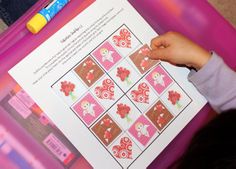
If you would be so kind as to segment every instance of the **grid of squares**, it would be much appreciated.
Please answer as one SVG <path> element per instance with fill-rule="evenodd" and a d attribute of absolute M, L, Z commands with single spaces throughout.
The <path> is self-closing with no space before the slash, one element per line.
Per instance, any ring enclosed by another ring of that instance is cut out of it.
<path fill-rule="evenodd" d="M 125 24 L 123 25 L 103 42 L 71 70 L 55 83 L 52 86 L 53 90 L 71 107 L 71 109 L 88 128 L 119 164 L 122 167 L 129 167 L 158 137 L 171 122 L 175 118 L 190 104 L 192 100 L 180 86 L 175 81 L 158 61 L 149 60 L 146 55 L 149 50 L 148 44 L 143 45 Z"/>

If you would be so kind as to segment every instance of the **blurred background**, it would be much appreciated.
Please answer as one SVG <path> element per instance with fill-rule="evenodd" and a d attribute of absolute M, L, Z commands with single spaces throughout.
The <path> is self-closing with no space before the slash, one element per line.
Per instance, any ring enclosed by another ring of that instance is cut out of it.
<path fill-rule="evenodd" d="M 22 0 L 0 0 L 0 33 L 7 29 L 8 25 L 9 26 L 17 20 L 20 16 L 24 14 L 24 12 L 34 4 L 37 0 L 24 0 L 24 3 L 22 3 Z M 208 0 L 209 2 L 216 10 L 236 28 L 236 1 L 234 0 Z"/>

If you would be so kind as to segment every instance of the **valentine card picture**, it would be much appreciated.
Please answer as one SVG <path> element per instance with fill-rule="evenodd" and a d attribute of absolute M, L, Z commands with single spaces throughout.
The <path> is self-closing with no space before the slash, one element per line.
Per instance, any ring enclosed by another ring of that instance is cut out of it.
<path fill-rule="evenodd" d="M 132 62 L 142 75 L 143 74 L 146 72 L 159 62 L 160 61 L 155 60 L 151 60 L 147 55 L 147 54 L 150 50 L 151 49 L 147 46 L 149 45 L 145 45 L 143 46 L 129 56 L 129 58 L 130 58 Z"/>
<path fill-rule="evenodd" d="M 99 66 L 91 56 L 88 56 L 78 65 L 74 68 L 74 71 L 79 78 L 89 87 L 93 85 L 94 83 L 104 75 L 104 73 L 100 66 Z"/>
<path fill-rule="evenodd" d="M 168 88 L 171 83 L 173 82 L 172 78 L 168 74 L 163 68 L 160 63 L 157 67 L 156 67 L 149 73 L 148 74 L 146 78 L 146 79 L 152 86 L 159 95 L 167 88 Z"/>
<path fill-rule="evenodd" d="M 111 145 L 109 151 L 110 149 L 111 154 L 121 163 L 124 168 L 128 168 L 128 166 L 132 163 L 133 159 L 137 158 L 141 153 L 142 151 L 136 144 L 128 135 L 129 134 L 123 134 Z"/>
<path fill-rule="evenodd" d="M 84 84 L 83 86 L 82 80 L 81 82 L 72 71 L 65 76 L 58 80 L 52 87 L 56 94 L 62 98 L 68 105 L 71 105 L 84 94 L 87 90 L 87 89 Z"/>
<path fill-rule="evenodd" d="M 109 71 L 121 58 L 120 54 L 116 51 L 108 41 L 105 42 L 95 50 L 92 54 L 97 60 L 105 69 L 107 71 Z"/>
<path fill-rule="evenodd" d="M 133 140 L 136 140 L 137 145 L 142 145 L 139 147 L 143 147 L 147 145 L 156 133 L 157 136 L 157 130 L 146 117 L 142 116 L 140 116 L 131 127 L 128 131 L 135 139 Z"/>
<path fill-rule="evenodd" d="M 90 126 L 91 123 L 101 115 L 104 111 L 103 107 L 94 99 L 92 95 L 88 93 L 88 94 L 83 97 L 79 102 L 75 103 L 72 107 L 76 114 L 81 118 L 83 122 L 85 122 L 87 126 Z"/>
<path fill-rule="evenodd" d="M 123 57 L 126 57 L 128 55 L 140 45 L 141 45 L 141 43 L 129 29 L 124 25 L 118 29 L 115 33 L 110 36 L 108 40 L 110 41 L 112 45 L 116 48 Z"/>
<path fill-rule="evenodd" d="M 123 130 L 127 130 L 136 120 L 141 114 L 141 113 L 135 106 L 128 98 L 124 96 L 124 97 L 121 98 L 109 111 L 110 116 L 115 120 L 116 120 L 119 125 L 120 125 Z"/>
<path fill-rule="evenodd" d="M 146 115 L 156 127 L 159 131 L 162 131 L 163 129 L 174 117 L 164 105 L 160 100 L 146 113 Z"/>
<path fill-rule="evenodd" d="M 105 116 L 100 119 L 102 120 L 100 120 L 91 128 L 92 130 L 103 144 L 107 146 L 120 135 L 122 131 L 121 129 L 116 123 L 110 116 L 106 114 Z"/>
<path fill-rule="evenodd" d="M 90 89 L 90 91 L 95 98 L 102 104 L 105 109 L 107 109 L 111 107 L 123 94 L 123 93 L 117 85 L 109 76 L 105 76 L 104 78 L 100 79 L 100 80 L 95 86 Z"/>
<path fill-rule="evenodd" d="M 150 84 L 144 79 L 142 79 L 128 92 L 128 96 L 132 102 L 136 105 L 137 105 L 141 112 L 145 112 L 150 106 L 151 105 L 155 102 L 158 97 L 154 90 L 152 89 Z"/>
<path fill-rule="evenodd" d="M 179 114 L 182 111 L 190 104 L 192 100 L 191 99 L 180 87 L 178 84 L 174 84 L 163 94 L 161 98 L 163 101 L 175 115 Z"/>
<path fill-rule="evenodd" d="M 124 60 L 118 64 L 110 73 L 110 75 L 114 80 L 120 87 L 122 91 L 127 92 L 141 77 L 137 71 L 136 72 L 135 68 L 130 65 L 127 60 Z"/>

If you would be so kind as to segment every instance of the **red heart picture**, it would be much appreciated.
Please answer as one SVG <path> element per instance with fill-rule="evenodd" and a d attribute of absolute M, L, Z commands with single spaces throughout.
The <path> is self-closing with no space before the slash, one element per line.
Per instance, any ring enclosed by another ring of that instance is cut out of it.
<path fill-rule="evenodd" d="M 149 65 L 149 59 L 150 58 L 146 57 L 141 61 L 140 66 L 141 67 L 144 72 L 146 68 L 147 69 Z"/>
<path fill-rule="evenodd" d="M 98 98 L 103 99 L 114 100 L 114 83 L 113 81 L 109 79 L 105 79 L 102 84 L 102 86 L 99 86 L 95 88 L 95 93 Z"/>
<path fill-rule="evenodd" d="M 122 139 L 121 137 L 120 144 L 118 145 L 113 146 L 112 151 L 113 151 L 113 155 L 118 158 L 123 159 L 132 159 L 132 141 L 127 137 L 123 137 Z"/>
<path fill-rule="evenodd" d="M 119 35 L 117 35 L 113 36 L 113 42 L 114 42 L 116 46 L 124 48 L 131 48 L 131 33 L 126 29 L 124 28 L 120 30 Z"/>
<path fill-rule="evenodd" d="M 149 103 L 149 86 L 144 82 L 138 85 L 138 90 L 135 90 L 131 91 L 131 96 L 134 101 L 141 103 Z"/>

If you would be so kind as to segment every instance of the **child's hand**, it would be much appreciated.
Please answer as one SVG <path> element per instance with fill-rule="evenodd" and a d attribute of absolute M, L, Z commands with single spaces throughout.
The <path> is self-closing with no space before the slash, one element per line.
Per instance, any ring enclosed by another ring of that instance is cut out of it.
<path fill-rule="evenodd" d="M 174 32 L 170 32 L 163 35 L 159 36 L 155 38 L 151 41 L 151 51 L 148 56 L 152 59 L 158 59 L 169 62 L 173 64 L 178 64 L 185 65 L 191 67 L 193 67 L 198 70 L 204 66 L 207 63 L 211 56 L 211 54 L 207 51 L 182 35 L 178 33 Z"/>

